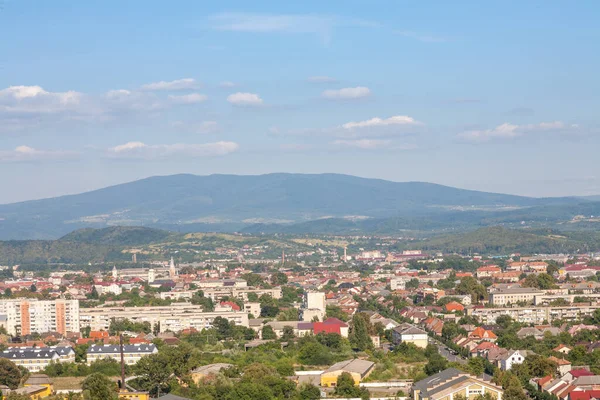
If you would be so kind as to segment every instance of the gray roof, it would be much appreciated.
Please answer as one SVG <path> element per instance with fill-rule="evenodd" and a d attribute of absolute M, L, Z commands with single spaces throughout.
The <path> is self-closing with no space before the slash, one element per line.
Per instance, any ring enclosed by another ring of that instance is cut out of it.
<path fill-rule="evenodd" d="M 34 350 L 28 349 L 30 350 L 8 351 L 4 351 L 0 353 L 0 357 L 8 359 L 51 359 L 59 357 L 55 350 L 40 349 Z"/>
<path fill-rule="evenodd" d="M 18 352 L 26 350 L 27 351 L 40 351 L 38 350 L 54 351 L 58 354 L 62 356 L 62 355 L 66 355 L 70 353 L 74 353 L 74 349 L 72 347 L 64 346 L 37 347 L 33 347 L 29 346 L 30 347 L 17 347 L 9 348 L 5 351 L 10 352 Z"/>
<path fill-rule="evenodd" d="M 426 393 L 428 389 L 442 382 L 447 381 L 460 375 L 465 373 L 455 368 L 449 368 L 445 370 L 424 379 L 413 384 L 413 390 L 419 390 L 421 394 L 420 397 L 427 397 L 423 394 Z"/>
<path fill-rule="evenodd" d="M 600 376 L 596 375 L 592 375 L 594 376 L 582 376 L 578 378 L 574 381 L 572 383 L 573 386 L 594 385 L 596 385 L 600 384 Z"/>
<path fill-rule="evenodd" d="M 410 324 L 404 323 L 392 329 L 394 330 L 394 331 L 402 335 L 404 334 L 408 335 L 423 334 L 427 335 L 427 332 L 421 329 Z"/>
<path fill-rule="evenodd" d="M 362 376 L 366 375 L 370 370 L 374 367 L 375 363 L 365 360 L 356 359 L 352 359 L 339 362 L 333 365 L 323 372 L 332 372 L 342 370 L 348 372 L 352 372 L 360 374 Z"/>
<path fill-rule="evenodd" d="M 448 388 L 472 379 L 475 379 L 489 383 L 491 376 L 483 374 L 483 379 L 472 376 L 455 368 L 449 368 L 445 370 L 413 384 L 413 390 L 420 390 L 420 398 L 429 397 Z"/>
<path fill-rule="evenodd" d="M 153 353 L 157 351 L 155 344 L 135 344 L 133 345 L 124 345 L 123 348 L 124 353 L 139 353 L 148 354 Z M 116 354 L 120 353 L 120 345 L 91 345 L 86 352 L 88 354 Z"/>
<path fill-rule="evenodd" d="M 33 374 L 27 379 L 26 384 L 29 385 L 36 385 L 51 384 L 52 382 L 48 376 L 49 375 L 41 374 Z"/>
<path fill-rule="evenodd" d="M 156 400 L 192 400 L 189 398 L 178 396 L 171 394 L 167 394 L 165 395 L 155 399 Z"/>

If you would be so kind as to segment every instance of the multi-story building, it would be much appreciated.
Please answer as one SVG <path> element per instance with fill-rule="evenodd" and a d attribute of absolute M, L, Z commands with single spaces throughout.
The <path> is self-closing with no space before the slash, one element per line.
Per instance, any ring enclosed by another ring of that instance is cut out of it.
<path fill-rule="evenodd" d="M 92 344 L 86 352 L 87 364 L 89 365 L 95 361 L 106 359 L 112 359 L 120 363 L 121 351 L 121 345 L 100 345 Z M 131 345 L 123 345 L 124 362 L 128 365 L 134 365 L 143 357 L 152 354 L 158 353 L 158 350 L 154 344 L 135 344 Z"/>
<path fill-rule="evenodd" d="M 70 363 L 75 362 L 75 353 L 72 347 L 47 347 L 41 348 L 26 347 L 22 348 L 11 348 L 0 353 L 0 357 L 8 359 L 15 363 L 16 365 L 25 367 L 29 372 L 38 372 L 44 370 L 50 363 L 62 363 L 60 362 Z"/>
<path fill-rule="evenodd" d="M 497 290 L 489 294 L 489 301 L 491 305 L 497 306 L 501 306 L 511 304 L 516 304 L 520 302 L 533 303 L 536 295 L 541 295 L 545 292 L 530 288 L 509 288 L 511 289 Z"/>
<path fill-rule="evenodd" d="M 493 324 L 500 315 L 507 315 L 517 322 L 538 325 L 551 322 L 558 319 L 568 321 L 578 321 L 593 314 L 595 310 L 600 309 L 600 305 L 575 305 L 577 306 L 528 307 L 509 307 L 487 308 L 467 308 L 467 315 L 471 315 L 479 318 L 480 322 L 484 324 Z"/>
<path fill-rule="evenodd" d="M 152 329 L 158 328 L 160 332 L 170 331 L 175 332 L 190 328 L 199 330 L 211 328 L 213 320 L 219 316 L 227 319 L 237 325 L 248 327 L 248 314 L 244 312 L 204 312 L 203 306 L 187 303 L 174 303 L 168 306 L 134 307 L 109 307 L 81 308 L 80 313 L 81 326 L 89 326 L 93 331 L 108 330 L 112 319 L 121 320 L 125 319 L 140 323 L 148 322 Z"/>
<path fill-rule="evenodd" d="M 0 300 L 0 315 L 6 315 L 6 325 L 8 333 L 15 335 L 27 335 L 33 333 L 58 332 L 62 334 L 69 332 L 79 332 L 79 304 L 77 300 L 65 300 L 61 299 L 49 300 L 25 299 L 8 299 L 6 300 Z"/>
<path fill-rule="evenodd" d="M 282 292 L 281 288 L 266 289 L 249 287 L 218 287 L 212 288 L 202 289 L 205 297 L 211 298 L 214 301 L 220 300 L 226 297 L 233 297 L 238 298 L 244 301 L 248 301 L 250 294 L 254 294 L 258 297 L 265 295 L 270 296 L 275 299 L 280 299 L 282 296 Z"/>
<path fill-rule="evenodd" d="M 326 311 L 326 304 L 325 293 L 319 292 L 310 291 L 305 293 L 304 298 L 304 303 L 302 309 L 302 321 L 313 321 L 316 317 L 319 321 L 323 321 Z"/>

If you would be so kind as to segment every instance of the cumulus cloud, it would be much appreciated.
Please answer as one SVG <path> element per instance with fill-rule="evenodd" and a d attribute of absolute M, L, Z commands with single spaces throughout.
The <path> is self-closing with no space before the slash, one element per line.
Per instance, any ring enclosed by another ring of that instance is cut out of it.
<path fill-rule="evenodd" d="M 207 100 L 208 98 L 206 95 L 198 93 L 190 93 L 192 94 L 180 95 L 169 95 L 168 97 L 171 102 L 177 104 L 195 104 L 203 102 Z"/>
<path fill-rule="evenodd" d="M 81 93 L 75 91 L 59 92 L 50 92 L 45 90 L 39 86 L 13 86 L 0 90 L 0 112 L 11 113 L 46 113 L 44 114 L 59 113 L 74 110 L 80 106 L 83 96 Z"/>
<path fill-rule="evenodd" d="M 259 96 L 258 94 L 250 93 L 237 92 L 228 96 L 227 99 L 228 102 L 234 105 L 241 106 L 259 106 L 263 104 L 263 100 Z"/>
<path fill-rule="evenodd" d="M 342 125 L 342 128 L 347 129 L 352 129 L 373 127 L 377 127 L 395 125 L 421 125 L 421 123 L 417 121 L 413 118 L 408 116 L 404 116 L 398 115 L 399 116 L 394 116 L 384 119 L 377 117 L 368 120 L 353 122 L 349 122 Z"/>
<path fill-rule="evenodd" d="M 326 90 L 322 93 L 322 97 L 328 99 L 333 100 L 356 99 L 363 98 L 368 96 L 372 93 L 368 87 L 353 87 L 351 88 L 345 88 L 334 90 Z"/>
<path fill-rule="evenodd" d="M 141 90 L 156 91 L 170 91 L 195 89 L 199 86 L 194 78 L 185 78 L 171 81 L 162 81 L 145 84 L 141 86 Z"/>
<path fill-rule="evenodd" d="M 13 150 L 5 151 L 0 150 L 0 162 L 6 163 L 13 162 L 32 162 L 56 160 L 61 160 L 73 158 L 78 154 L 74 152 L 62 151 L 39 150 L 28 146 L 23 145 L 17 147 Z"/>
<path fill-rule="evenodd" d="M 536 124 L 529 124 L 519 125 L 507 123 L 504 123 L 492 129 L 480 130 L 469 130 L 459 134 L 458 137 L 466 141 L 479 142 L 489 141 L 495 139 L 510 139 L 532 133 L 541 132 L 563 132 L 577 130 L 579 127 L 575 124 L 570 125 L 560 121 L 555 121 L 553 122 L 543 122 Z"/>
<path fill-rule="evenodd" d="M 316 84 L 323 83 L 336 83 L 337 81 L 336 79 L 328 76 L 312 76 L 308 78 L 307 77 L 307 82 L 312 83 L 318 83 Z"/>
<path fill-rule="evenodd" d="M 236 142 L 222 141 L 213 143 L 197 144 L 167 144 L 151 145 L 137 141 L 133 141 L 113 147 L 108 150 L 108 156 L 114 158 L 137 159 L 146 159 L 150 160 L 157 159 L 165 159 L 173 157 L 188 157 L 193 158 L 200 157 L 221 156 L 229 154 L 238 150 L 239 146 Z"/>

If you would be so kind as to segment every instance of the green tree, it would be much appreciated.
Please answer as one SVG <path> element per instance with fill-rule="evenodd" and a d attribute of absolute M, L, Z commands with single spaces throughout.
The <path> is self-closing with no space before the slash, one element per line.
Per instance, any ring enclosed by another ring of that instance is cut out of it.
<path fill-rule="evenodd" d="M 331 305 L 327 305 L 326 308 L 326 317 L 329 318 L 337 318 L 343 321 L 348 321 L 349 317 L 339 306 Z"/>
<path fill-rule="evenodd" d="M 408 289 L 417 289 L 419 286 L 419 280 L 416 278 L 412 278 L 412 279 L 405 283 L 405 288 Z"/>
<path fill-rule="evenodd" d="M 9 360 L 4 358 L 0 358 L 0 385 L 5 385 L 12 389 L 16 389 L 21 381 L 22 375 L 20 370 L 13 362 Z"/>
<path fill-rule="evenodd" d="M 150 394 L 156 397 L 160 397 L 160 394 L 168 391 L 169 387 L 168 380 L 172 373 L 172 368 L 166 355 L 160 352 L 158 353 L 149 355 L 141 358 L 135 366 L 135 373 L 141 378 L 138 378 L 138 383 L 141 388 L 150 392 Z"/>
<path fill-rule="evenodd" d="M 270 325 L 266 325 L 262 328 L 261 335 L 262 339 L 265 340 L 277 339 L 276 333 L 275 333 L 273 329 Z"/>
<path fill-rule="evenodd" d="M 319 400 L 321 397 L 320 389 L 316 386 L 311 384 L 305 384 L 300 387 L 299 390 L 298 394 L 299 400 Z"/>
<path fill-rule="evenodd" d="M 351 344 L 353 348 L 357 350 L 362 351 L 373 348 L 373 344 L 370 337 L 369 332 L 369 327 L 370 323 L 368 315 L 364 313 L 358 313 L 353 316 L 352 322 L 352 329 L 349 335 L 349 339 Z"/>
<path fill-rule="evenodd" d="M 428 363 L 425 365 L 424 370 L 427 375 L 433 375 L 441 371 L 446 369 L 447 365 L 447 360 L 441 355 L 436 353 L 430 356 Z"/>
<path fill-rule="evenodd" d="M 110 400 L 117 399 L 116 384 L 103 374 L 97 373 L 93 373 L 84 380 L 81 385 L 85 400 Z"/>
<path fill-rule="evenodd" d="M 286 274 L 282 272 L 277 272 L 271 275 L 271 284 L 275 286 L 280 286 L 288 283 L 288 278 Z"/>
<path fill-rule="evenodd" d="M 295 338 L 295 336 L 293 328 L 290 326 L 284 326 L 283 330 L 282 339 L 283 340 L 288 341 Z"/>

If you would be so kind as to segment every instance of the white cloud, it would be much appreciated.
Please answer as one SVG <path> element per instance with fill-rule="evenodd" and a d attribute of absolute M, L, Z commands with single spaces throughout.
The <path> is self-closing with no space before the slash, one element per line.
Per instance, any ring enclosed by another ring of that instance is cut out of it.
<path fill-rule="evenodd" d="M 40 150 L 27 146 L 23 145 L 17 147 L 13 150 L 5 151 L 0 150 L 0 162 L 30 162 L 45 161 L 69 159 L 75 157 L 78 153 L 65 151 L 60 151 Z"/>
<path fill-rule="evenodd" d="M 374 127 L 378 127 L 394 125 L 421 125 L 421 123 L 417 121 L 413 118 L 408 116 L 404 116 L 398 115 L 399 116 L 394 116 L 384 119 L 377 117 L 368 120 L 353 122 L 349 122 L 342 125 L 342 128 L 347 129 L 365 128 Z"/>
<path fill-rule="evenodd" d="M 307 77 L 307 82 L 312 83 L 336 83 L 337 81 L 336 79 L 328 76 L 312 76 L 308 78 Z"/>
<path fill-rule="evenodd" d="M 370 95 L 371 93 L 370 89 L 366 87 L 354 87 L 352 88 L 344 88 L 336 90 L 326 90 L 322 93 L 322 97 L 328 99 L 334 100 L 349 99 L 357 99 L 366 97 Z"/>
<path fill-rule="evenodd" d="M 228 96 L 227 99 L 228 102 L 234 105 L 243 106 L 259 106 L 263 104 L 263 100 L 258 95 L 253 93 L 248 93 L 238 92 Z"/>
<path fill-rule="evenodd" d="M 475 142 L 483 142 L 495 139 L 511 139 L 531 133 L 542 132 L 563 132 L 576 130 L 580 127 L 575 124 L 569 125 L 559 121 L 555 121 L 553 122 L 543 122 L 536 124 L 531 124 L 517 125 L 508 123 L 504 123 L 492 129 L 482 130 L 468 130 L 458 135 L 458 137 L 464 140 Z"/>
<path fill-rule="evenodd" d="M 168 97 L 171 102 L 177 104 L 195 104 L 203 102 L 207 100 L 208 98 L 206 95 L 197 93 L 190 93 L 192 94 L 180 95 L 169 95 Z"/>
<path fill-rule="evenodd" d="M 229 81 L 222 81 L 224 82 L 220 82 L 219 85 L 222 88 L 232 88 L 236 86 L 237 85 L 233 82 Z"/>
<path fill-rule="evenodd" d="M 83 96 L 81 93 L 75 91 L 59 92 L 49 92 L 38 86 L 12 86 L 5 89 L 0 90 L 0 112 L 11 113 L 43 113 L 48 114 L 65 112 L 74 110 L 80 106 Z"/>
<path fill-rule="evenodd" d="M 135 142 L 130 142 L 108 149 L 108 156 L 116 158 L 147 159 L 147 160 L 160 159 L 164 159 L 172 157 L 188 157 L 193 158 L 198 157 L 221 156 L 229 154 L 238 150 L 239 146 L 236 142 L 222 141 L 213 143 L 197 144 L 169 144 L 149 145 L 142 142 Z"/>
<path fill-rule="evenodd" d="M 357 139 L 355 140 L 337 140 L 333 142 L 334 145 L 342 147 L 347 147 L 363 149 L 367 150 L 371 150 L 390 147 L 391 142 L 390 140 L 368 139 Z"/>
<path fill-rule="evenodd" d="M 194 89 L 199 86 L 194 78 L 186 78 L 170 81 L 163 81 L 146 84 L 141 86 L 142 90 L 155 91 L 168 91 L 183 90 Z"/>

